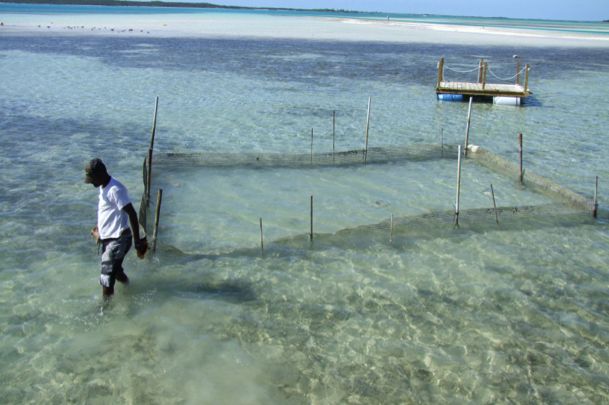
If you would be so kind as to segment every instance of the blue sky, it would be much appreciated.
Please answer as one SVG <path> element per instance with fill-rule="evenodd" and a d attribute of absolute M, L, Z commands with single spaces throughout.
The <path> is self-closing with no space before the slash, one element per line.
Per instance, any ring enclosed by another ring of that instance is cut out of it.
<path fill-rule="evenodd" d="M 528 18 L 579 20 L 587 20 L 596 21 L 609 19 L 609 0 L 464 0 L 319 0 L 204 0 L 216 4 L 248 6 L 309 8 L 327 8 L 404 13 L 413 13 L 422 14 L 426 13 L 465 16 Z"/>

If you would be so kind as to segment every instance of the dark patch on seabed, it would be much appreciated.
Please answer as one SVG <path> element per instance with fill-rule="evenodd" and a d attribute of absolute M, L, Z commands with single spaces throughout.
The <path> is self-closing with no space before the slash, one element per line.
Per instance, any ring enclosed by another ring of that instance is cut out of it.
<path fill-rule="evenodd" d="M 590 71 L 609 70 L 609 52 L 603 49 L 587 48 L 526 48 L 507 46 L 468 46 L 464 45 L 377 43 L 373 42 L 344 42 L 274 39 L 149 38 L 135 37 L 128 38 L 75 36 L 12 36 L 4 36 L 0 44 L 0 51 L 16 50 L 39 53 L 60 54 L 98 58 L 108 65 L 133 68 L 150 68 L 242 74 L 277 81 L 291 81 L 312 82 L 318 85 L 337 77 L 349 79 L 392 81 L 404 84 L 410 83 L 432 85 L 436 79 L 436 63 L 441 56 L 445 57 L 448 65 L 457 66 L 461 69 L 476 67 L 479 59 L 485 58 L 496 73 L 502 76 L 512 76 L 514 72 L 513 55 L 518 54 L 523 62 L 531 64 L 535 70 L 535 76 L 547 79 L 558 78 L 574 71 Z"/>

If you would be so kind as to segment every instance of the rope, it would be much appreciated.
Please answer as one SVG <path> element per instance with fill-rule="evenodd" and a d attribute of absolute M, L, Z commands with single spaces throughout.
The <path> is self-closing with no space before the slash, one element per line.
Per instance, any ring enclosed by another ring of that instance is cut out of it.
<path fill-rule="evenodd" d="M 490 75 L 499 80 L 504 81 L 509 81 L 515 79 L 518 75 L 523 74 L 526 68 L 526 66 L 522 68 L 521 69 L 521 70 L 517 72 L 517 73 L 510 77 L 506 78 L 499 77 L 493 73 L 493 71 L 489 68 L 488 73 L 489 71 Z"/>
<path fill-rule="evenodd" d="M 467 70 L 463 71 L 448 67 L 449 66 L 444 66 L 445 69 L 448 70 L 458 73 L 468 73 L 476 71 L 478 71 L 479 68 L 477 67 L 473 69 L 469 70 Z"/>
<path fill-rule="evenodd" d="M 488 73 L 495 78 L 502 81 L 510 81 L 514 79 L 519 75 L 523 74 L 526 70 L 526 66 L 523 66 L 518 72 L 510 77 L 506 78 L 504 78 L 500 77 L 495 74 L 494 73 L 491 68 L 488 69 Z M 461 73 L 462 74 L 474 72 L 479 70 L 479 66 L 469 70 L 460 70 L 452 68 L 448 66 L 444 66 L 444 69 L 447 70 L 457 73 Z"/>

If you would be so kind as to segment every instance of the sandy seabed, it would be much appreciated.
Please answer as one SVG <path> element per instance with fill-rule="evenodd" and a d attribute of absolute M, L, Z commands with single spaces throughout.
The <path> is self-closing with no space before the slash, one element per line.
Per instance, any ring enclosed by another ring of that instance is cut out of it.
<path fill-rule="evenodd" d="M 200 12 L 192 14 L 144 14 L 140 15 L 66 14 L 43 15 L 39 14 L 10 14 L 2 17 L 1 33 L 6 34 L 33 34 L 48 33 L 59 34 L 173 37 L 246 37 L 352 41 L 362 41 L 414 43 L 468 44 L 491 45 L 585 47 L 609 47 L 609 37 L 592 33 L 554 31 L 539 29 L 526 29 L 457 25 L 438 23 L 320 17 L 279 16 L 242 14 L 221 14 Z"/>

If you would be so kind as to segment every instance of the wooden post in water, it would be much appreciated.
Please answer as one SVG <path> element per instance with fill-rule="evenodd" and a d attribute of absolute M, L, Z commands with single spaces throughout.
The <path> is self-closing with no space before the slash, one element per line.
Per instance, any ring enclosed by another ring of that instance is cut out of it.
<path fill-rule="evenodd" d="M 159 188 L 157 195 L 157 204 L 156 206 L 153 233 L 152 252 L 154 253 L 156 249 L 158 233 L 158 228 L 160 213 L 162 198 L 163 190 Z"/>
<path fill-rule="evenodd" d="M 336 116 L 336 112 L 334 109 L 333 113 L 332 130 L 332 150 L 333 164 L 335 160 L 335 136 Z"/>
<path fill-rule="evenodd" d="M 530 66 L 531 65 L 527 64 L 525 66 L 525 76 L 524 91 L 527 92 L 528 92 L 528 88 L 529 74 Z"/>
<path fill-rule="evenodd" d="M 310 159 L 311 165 L 313 162 L 313 143 L 314 135 L 313 128 L 311 128 L 311 138 L 310 155 Z"/>
<path fill-rule="evenodd" d="M 311 195 L 310 198 L 310 241 L 313 242 L 313 195 Z"/>
<path fill-rule="evenodd" d="M 593 217 L 596 218 L 597 218 L 598 208 L 598 182 L 599 178 L 600 177 L 596 176 L 595 181 L 595 187 L 593 203 Z"/>
<path fill-rule="evenodd" d="M 148 173 L 147 180 L 148 184 L 146 190 L 147 202 L 147 206 L 149 206 L 151 187 L 152 163 L 152 159 L 154 144 L 156 129 L 157 118 L 158 108 L 158 103 L 159 99 L 157 95 L 155 102 L 155 108 L 153 118 L 153 122 L 149 147 L 148 152 Z"/>
<path fill-rule="evenodd" d="M 473 97 L 471 96 L 470 95 L 469 100 L 466 129 L 465 139 L 464 150 L 464 156 L 467 156 L 468 150 L 469 138 L 470 124 L 471 120 L 472 104 Z"/>
<path fill-rule="evenodd" d="M 493 186 L 491 182 L 490 186 L 492 195 L 493 206 L 497 225 L 499 225 L 497 208 L 496 203 Z"/>
<path fill-rule="evenodd" d="M 263 228 L 262 219 L 260 216 L 259 220 L 260 230 L 260 238 L 261 254 L 265 253 L 264 252 L 264 245 L 263 232 Z"/>
<path fill-rule="evenodd" d="M 367 116 L 366 121 L 365 140 L 365 144 L 364 161 L 365 165 L 367 162 L 368 143 L 369 135 L 370 118 L 371 104 L 371 97 L 369 97 L 368 103 Z"/>
<path fill-rule="evenodd" d="M 455 214 L 455 226 L 459 227 L 459 219 L 460 199 L 460 195 L 461 173 L 461 145 L 458 145 L 458 153 L 457 176 L 457 189 L 456 193 Z"/>
<path fill-rule="evenodd" d="M 485 89 L 486 82 L 487 76 L 488 66 L 488 62 L 484 62 L 483 67 L 482 87 L 482 89 Z"/>
<path fill-rule="evenodd" d="M 482 57 L 479 62 L 478 73 L 478 83 L 482 83 L 483 72 L 484 64 L 484 60 Z"/>
<path fill-rule="evenodd" d="M 444 81 L 443 70 L 444 72 L 444 57 L 441 57 L 438 63 L 438 68 L 437 83 L 436 88 L 438 89 L 440 86 L 442 81 Z"/>
<path fill-rule="evenodd" d="M 518 85 L 520 84 L 520 71 L 521 69 L 520 58 L 518 55 L 514 55 L 514 59 L 516 60 L 516 69 L 515 84 Z"/>
<path fill-rule="evenodd" d="M 524 180 L 523 159 L 523 137 L 522 133 L 518 133 L 518 140 L 519 160 L 519 180 L 522 185 Z"/>
<path fill-rule="evenodd" d="M 144 157 L 143 166 L 143 171 L 142 176 L 143 174 L 144 191 L 142 203 L 146 205 L 147 208 L 148 206 L 148 155 L 147 153 L 145 159 Z"/>
<path fill-rule="evenodd" d="M 155 100 L 155 106 L 153 118 L 153 123 L 151 133 L 150 148 L 152 149 L 154 148 L 154 144 L 156 129 L 157 118 L 158 108 L 159 97 L 157 96 Z"/>
<path fill-rule="evenodd" d="M 147 175 L 146 182 L 147 180 L 146 189 L 146 205 L 148 208 L 150 201 L 151 186 L 152 170 L 152 161 L 153 149 L 149 147 L 148 151 L 147 162 Z"/>

